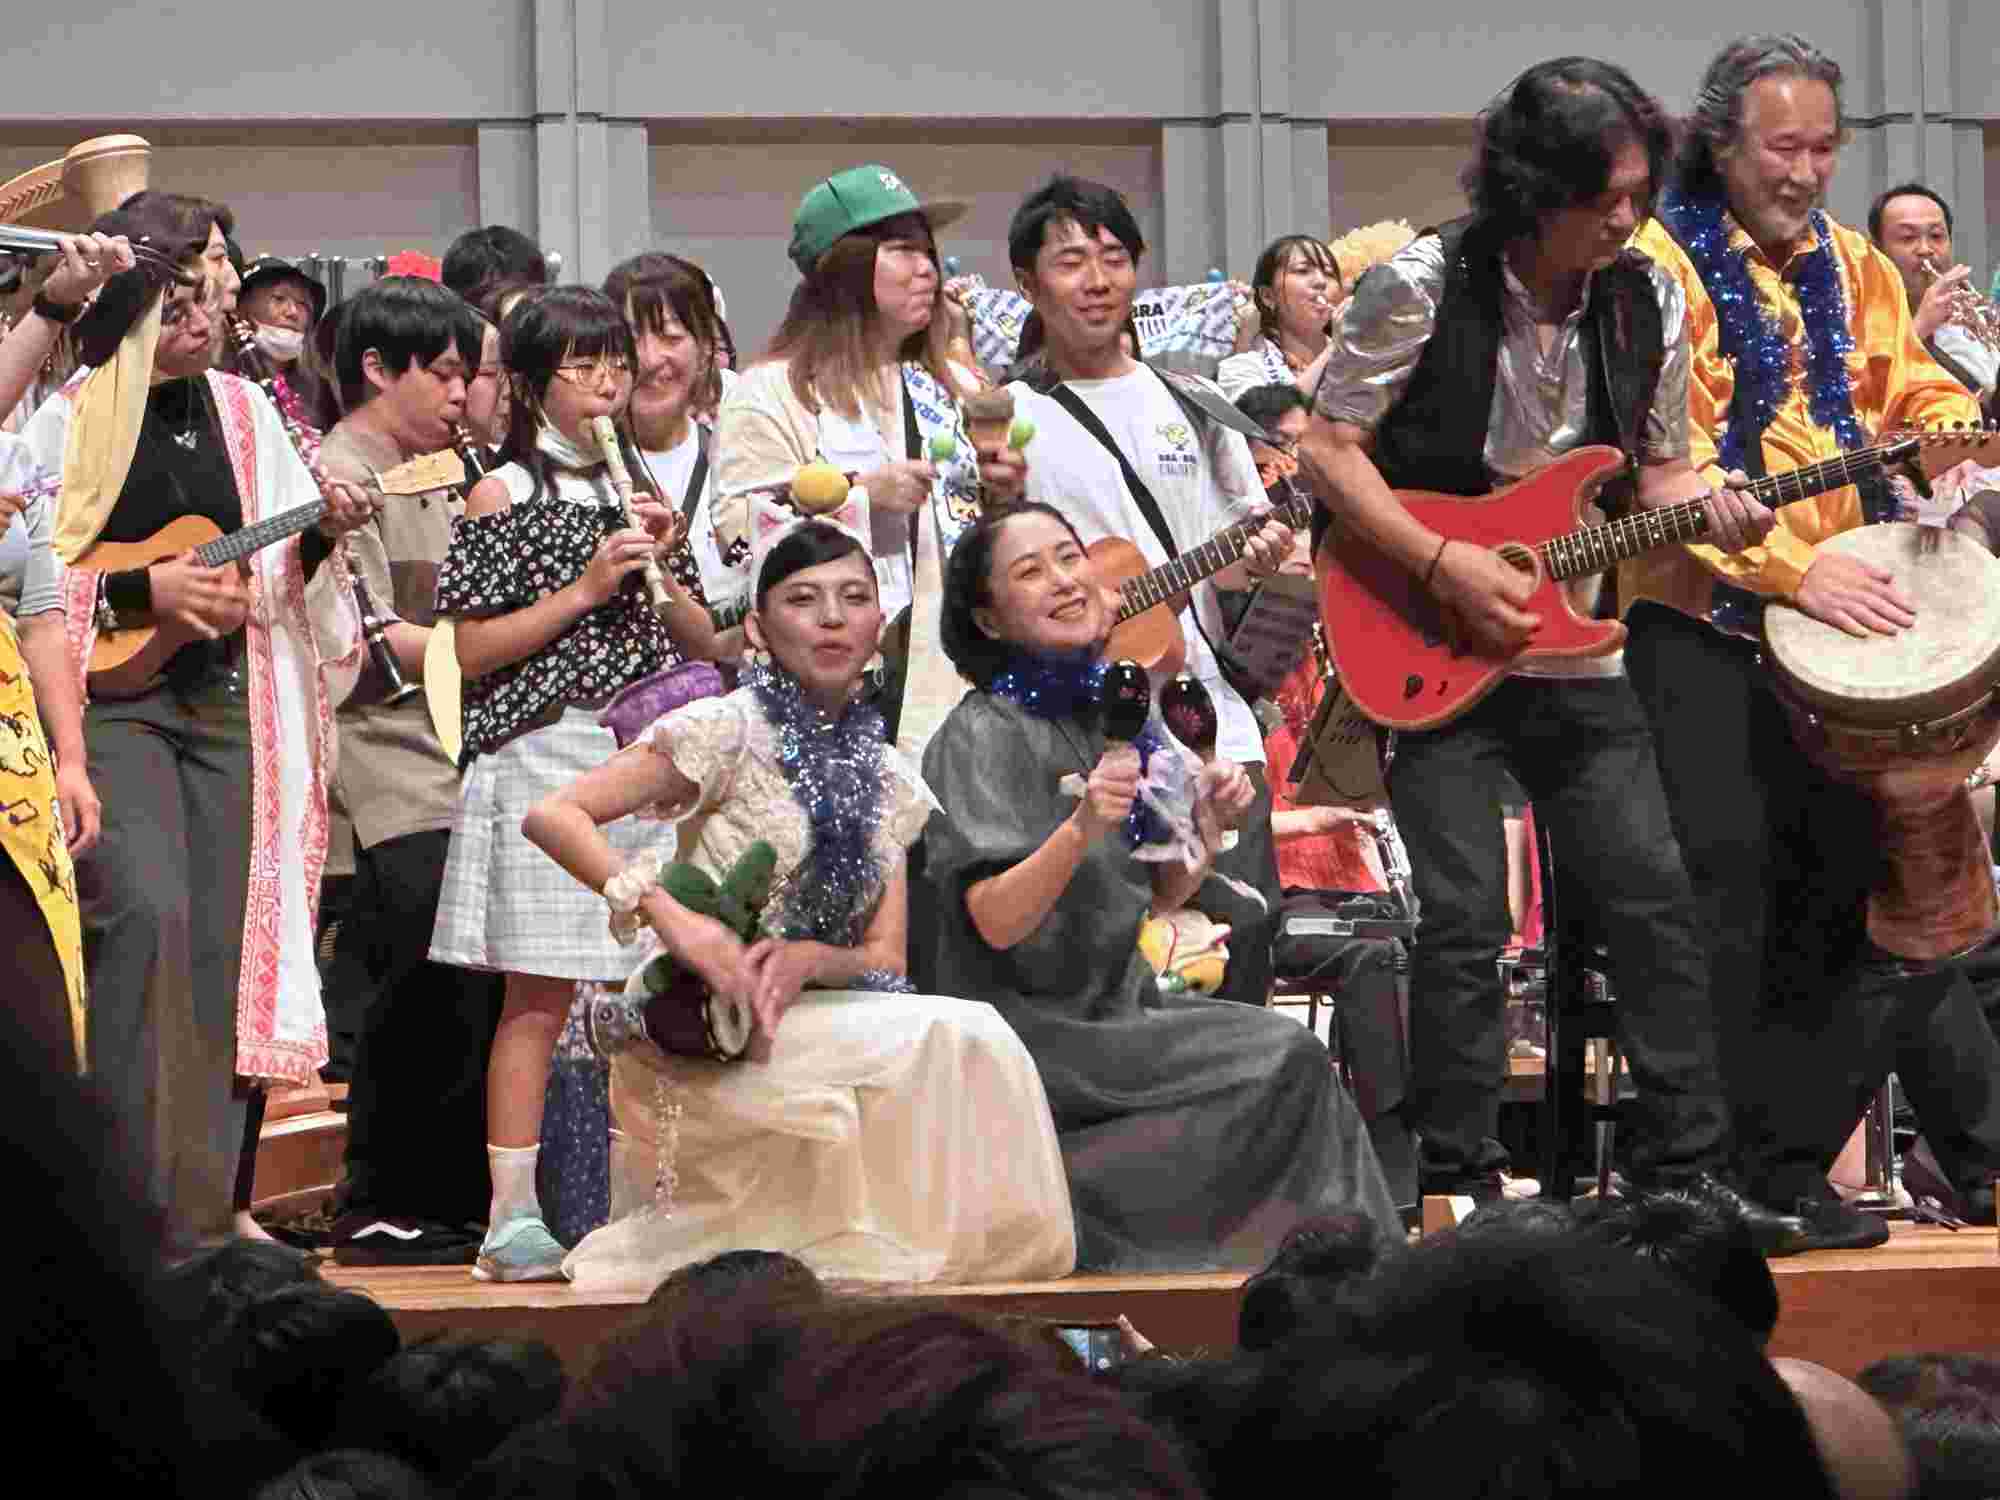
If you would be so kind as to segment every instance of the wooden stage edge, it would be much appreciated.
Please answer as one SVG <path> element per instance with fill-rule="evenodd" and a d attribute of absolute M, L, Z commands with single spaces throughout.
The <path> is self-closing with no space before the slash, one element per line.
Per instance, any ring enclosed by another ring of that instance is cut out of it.
<path fill-rule="evenodd" d="M 1992 1352 L 2000 1348 L 2000 1242 L 1993 1229 L 1949 1230 L 1895 1223 L 1890 1244 L 1869 1252 L 1822 1252 L 1772 1262 L 1783 1309 L 1769 1352 L 1813 1361 L 1850 1375 L 1886 1355 L 1916 1352 Z M 370 1295 L 389 1310 L 407 1340 L 444 1332 L 478 1336 L 530 1336 L 549 1342 L 574 1372 L 587 1365 L 592 1348 L 633 1317 L 640 1294 L 584 1294 L 565 1284 L 495 1285 L 475 1282 L 466 1267 L 368 1269 L 327 1266 L 329 1280 Z M 962 1287 L 874 1288 L 963 1301 L 987 1312 L 1075 1323 L 1107 1321 L 1122 1313 L 1165 1350 L 1183 1354 L 1227 1352 L 1234 1344 L 1242 1276 L 1231 1274 L 1078 1276 L 1059 1281 Z"/>

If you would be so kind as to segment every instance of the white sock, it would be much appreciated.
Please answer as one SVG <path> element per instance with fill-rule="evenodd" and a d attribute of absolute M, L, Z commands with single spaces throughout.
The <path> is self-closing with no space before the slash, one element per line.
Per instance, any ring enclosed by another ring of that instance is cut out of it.
<path fill-rule="evenodd" d="M 520 1218 L 541 1218 L 535 1177 L 540 1147 L 508 1148 L 489 1144 L 487 1148 L 492 1186 L 492 1198 L 488 1222 L 494 1231 L 507 1223 Z"/>

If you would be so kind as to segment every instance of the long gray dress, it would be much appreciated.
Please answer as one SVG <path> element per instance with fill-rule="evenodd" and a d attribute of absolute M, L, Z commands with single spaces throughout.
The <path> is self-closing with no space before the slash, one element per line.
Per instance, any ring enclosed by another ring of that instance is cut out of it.
<path fill-rule="evenodd" d="M 1072 719 L 1038 719 L 1006 699 L 974 692 L 960 703 L 926 748 L 923 773 L 945 810 L 927 828 L 926 877 L 935 882 L 940 920 L 939 990 L 991 1003 L 1019 1033 L 1039 1068 L 1063 1150 L 1077 1223 L 1078 1269 L 1178 1271 L 1259 1266 L 1300 1219 L 1330 1213 L 1361 1213 L 1389 1235 L 1401 1233 L 1389 1191 L 1357 1110 L 1339 1083 L 1323 1044 L 1293 1020 L 1268 1010 L 1198 996 L 1162 994 L 1136 940 L 1150 897 L 1150 871 L 1115 836 L 1097 842 L 1040 928 L 1005 953 L 986 946 L 965 914 L 964 891 L 1032 854 L 1076 806 L 1057 786 L 1063 774 L 1088 771 L 1104 748 L 1101 736 Z"/>

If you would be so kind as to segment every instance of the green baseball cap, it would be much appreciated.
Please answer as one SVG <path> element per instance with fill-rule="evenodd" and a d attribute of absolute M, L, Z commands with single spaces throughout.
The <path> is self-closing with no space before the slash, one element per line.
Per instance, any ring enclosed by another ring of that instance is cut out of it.
<path fill-rule="evenodd" d="M 906 214 L 921 213 L 935 231 L 963 216 L 969 205 L 956 201 L 921 202 L 895 173 L 876 163 L 845 169 L 816 184 L 804 197 L 794 219 L 789 255 L 802 274 L 809 274 L 821 256 L 845 234 Z"/>

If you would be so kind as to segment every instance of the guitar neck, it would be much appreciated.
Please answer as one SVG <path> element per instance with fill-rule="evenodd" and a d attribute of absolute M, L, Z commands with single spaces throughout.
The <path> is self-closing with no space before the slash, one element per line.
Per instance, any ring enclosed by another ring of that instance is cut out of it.
<path fill-rule="evenodd" d="M 1124 582 L 1120 589 L 1122 600 L 1117 619 L 1120 623 L 1189 591 L 1204 580 L 1241 559 L 1247 541 L 1261 529 L 1267 518 L 1259 518 L 1234 524 L 1164 564 Z M 1310 499 L 1293 489 L 1291 496 L 1274 514 L 1296 529 L 1310 523 Z"/>
<path fill-rule="evenodd" d="M 204 566 L 215 567 L 244 558 L 316 524 L 325 511 L 325 501 L 315 500 L 216 539 L 196 549 L 196 556 Z"/>
<path fill-rule="evenodd" d="M 1551 578 L 1562 580 L 1605 571 L 1617 564 L 1664 545 L 1700 540 L 1709 530 L 1705 501 L 1697 499 L 1655 509 L 1637 510 L 1615 521 L 1566 533 L 1535 548 Z M 1882 467 L 1887 445 L 1853 451 L 1797 469 L 1755 479 L 1746 492 L 1762 504 L 1773 506 L 1807 498 L 1852 483 Z"/>

